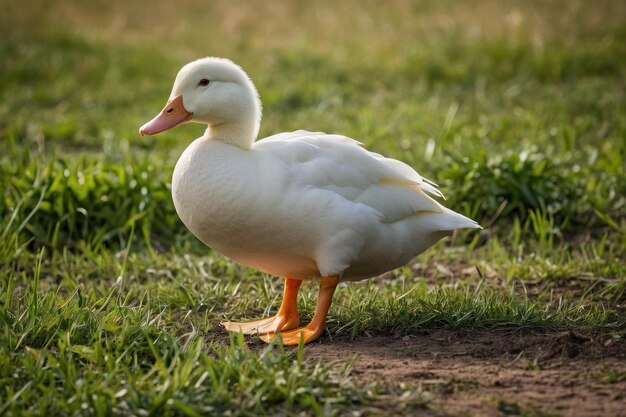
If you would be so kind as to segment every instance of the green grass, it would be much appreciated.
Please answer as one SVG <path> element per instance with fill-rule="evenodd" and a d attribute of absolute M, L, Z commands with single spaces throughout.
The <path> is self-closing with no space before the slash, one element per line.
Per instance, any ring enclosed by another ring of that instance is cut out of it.
<path fill-rule="evenodd" d="M 171 172 L 179 154 L 202 129 L 194 124 L 154 138 L 139 138 L 136 129 L 162 107 L 179 66 L 202 55 L 225 55 L 242 64 L 256 82 L 265 105 L 261 136 L 300 128 L 345 134 L 361 140 L 372 150 L 401 159 L 441 185 L 449 207 L 478 219 L 488 230 L 482 234 L 462 232 L 417 258 L 418 262 L 373 281 L 339 286 L 323 343 L 338 337 L 358 338 L 373 333 L 397 337 L 438 328 L 576 330 L 624 334 L 626 319 L 626 163 L 626 9 L 619 2 L 479 3 L 470 10 L 463 2 L 413 3 L 398 1 L 392 7 L 374 3 L 313 6 L 299 2 L 264 10 L 188 0 L 176 8 L 128 6 L 121 2 L 85 4 L 66 2 L 52 8 L 40 1 L 27 8 L 8 7 L 0 22 L 0 264 L 0 414 L 15 415 L 227 415 L 339 415 L 358 410 L 382 411 L 393 405 L 400 412 L 429 406 L 420 389 L 362 385 L 351 376 L 348 364 L 343 370 L 302 360 L 302 352 L 229 338 L 218 326 L 221 320 L 271 314 L 280 303 L 281 281 L 230 262 L 192 238 L 175 214 L 169 191 Z M 312 317 L 316 288 L 305 286 L 300 303 L 303 321 Z"/>

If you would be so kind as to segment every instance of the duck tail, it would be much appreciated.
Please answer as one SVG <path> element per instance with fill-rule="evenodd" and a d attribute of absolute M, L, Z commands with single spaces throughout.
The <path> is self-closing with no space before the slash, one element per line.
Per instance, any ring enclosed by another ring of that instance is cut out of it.
<path fill-rule="evenodd" d="M 443 210 L 442 217 L 440 220 L 440 231 L 451 231 L 457 229 L 464 229 L 468 228 L 473 229 L 482 229 L 482 226 L 475 221 L 469 218 L 442 206 Z"/>

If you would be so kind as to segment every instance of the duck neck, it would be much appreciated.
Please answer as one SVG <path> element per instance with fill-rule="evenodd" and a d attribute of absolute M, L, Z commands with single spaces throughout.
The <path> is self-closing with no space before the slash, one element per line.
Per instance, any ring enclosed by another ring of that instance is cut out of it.
<path fill-rule="evenodd" d="M 257 120 L 246 121 L 240 120 L 238 121 L 209 125 L 205 133 L 205 137 L 212 139 L 221 141 L 225 143 L 233 145 L 245 150 L 250 149 L 257 137 L 259 125 Z"/>

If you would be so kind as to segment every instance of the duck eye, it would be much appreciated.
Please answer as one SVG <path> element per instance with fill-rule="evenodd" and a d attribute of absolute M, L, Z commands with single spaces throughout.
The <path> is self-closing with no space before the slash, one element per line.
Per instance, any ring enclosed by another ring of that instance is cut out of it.
<path fill-rule="evenodd" d="M 198 83 L 198 87 L 205 87 L 209 85 L 210 81 L 211 80 L 205 79 L 201 79 Z"/>

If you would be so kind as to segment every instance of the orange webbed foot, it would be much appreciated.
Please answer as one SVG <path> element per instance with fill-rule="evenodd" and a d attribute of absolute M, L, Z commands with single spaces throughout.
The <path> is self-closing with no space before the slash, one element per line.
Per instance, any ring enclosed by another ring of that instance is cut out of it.
<path fill-rule="evenodd" d="M 272 342 L 278 338 L 278 334 L 282 338 L 283 346 L 289 346 L 298 345 L 302 339 L 304 344 L 306 344 L 319 338 L 322 334 L 324 330 L 325 325 L 314 327 L 310 325 L 287 331 L 282 331 L 275 333 L 261 335 L 261 340 L 262 340 L 268 343 Z"/>
<path fill-rule="evenodd" d="M 295 329 L 299 326 L 299 318 L 296 311 L 295 315 L 284 315 L 278 314 L 274 317 L 246 322 L 225 322 L 221 323 L 227 331 L 236 332 L 241 332 L 244 334 L 262 334 L 273 333 Z"/>
<path fill-rule="evenodd" d="M 334 292 L 339 281 L 339 276 L 321 277 L 317 306 L 312 322 L 306 326 L 286 331 L 285 330 L 268 334 L 262 335 L 261 339 L 266 342 L 274 342 L 280 333 L 284 346 L 298 345 L 302 339 L 305 344 L 319 338 L 324 331 L 327 315 L 331 305 Z"/>
<path fill-rule="evenodd" d="M 295 329 L 299 326 L 299 317 L 297 307 L 297 295 L 302 282 L 301 280 L 286 278 L 283 299 L 281 306 L 277 314 L 273 317 L 246 322 L 225 322 L 221 323 L 227 331 L 236 332 L 241 332 L 245 334 L 262 334 L 273 333 Z"/>

